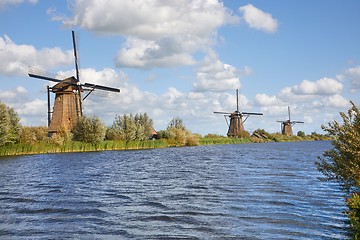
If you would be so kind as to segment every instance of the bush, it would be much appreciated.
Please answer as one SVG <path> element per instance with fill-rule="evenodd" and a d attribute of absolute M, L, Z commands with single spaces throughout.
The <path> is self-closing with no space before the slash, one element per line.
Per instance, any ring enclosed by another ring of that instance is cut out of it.
<path fill-rule="evenodd" d="M 349 209 L 347 212 L 348 215 L 350 220 L 350 226 L 353 231 L 353 238 L 356 239 L 360 239 L 360 195 L 357 193 L 353 193 L 351 197 L 347 199 L 347 201 L 346 202 Z"/>
<path fill-rule="evenodd" d="M 8 143 L 15 143 L 19 141 L 21 130 L 20 120 L 17 114 L 13 108 L 7 107 L 4 103 L 0 102 L 0 146 L 2 146 Z"/>
<path fill-rule="evenodd" d="M 350 223 L 355 236 L 360 236 L 360 225 L 359 221 L 360 211 L 359 205 L 360 179 L 360 113 L 358 108 L 351 102 L 352 107 L 349 109 L 347 114 L 341 112 L 340 114 L 343 120 L 342 125 L 336 121 L 328 123 L 328 126 L 321 126 L 327 133 L 335 139 L 332 142 L 333 148 L 324 152 L 322 157 L 318 157 L 320 161 L 316 162 L 319 171 L 325 175 L 324 180 L 332 180 L 337 181 L 344 190 L 349 198 L 347 201 L 349 209 L 349 213 Z"/>
<path fill-rule="evenodd" d="M 48 139 L 48 128 L 46 127 L 23 127 L 19 138 L 19 142 L 23 144 L 26 144 L 31 145 L 36 143 L 40 141 L 47 141 Z"/>
<path fill-rule="evenodd" d="M 78 141 L 96 144 L 104 140 L 106 132 L 106 128 L 105 126 L 98 117 L 89 118 L 89 117 L 84 116 L 80 118 L 79 118 L 72 131 L 73 133 L 73 140 Z"/>
<path fill-rule="evenodd" d="M 112 126 L 107 129 L 106 139 L 111 140 L 122 140 L 129 141 L 138 140 L 143 141 L 151 138 L 153 133 L 153 122 L 151 118 L 150 119 L 146 113 L 144 114 L 136 114 L 134 117 L 131 113 L 130 115 L 116 116 Z"/>
<path fill-rule="evenodd" d="M 306 134 L 302 131 L 298 131 L 297 134 L 298 137 L 305 138 L 306 136 Z"/>

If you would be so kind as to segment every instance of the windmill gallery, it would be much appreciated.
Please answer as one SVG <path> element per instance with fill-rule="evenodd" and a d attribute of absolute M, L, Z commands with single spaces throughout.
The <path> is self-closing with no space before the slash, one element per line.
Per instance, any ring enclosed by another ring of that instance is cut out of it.
<path fill-rule="evenodd" d="M 60 132 L 64 130 L 71 131 L 79 117 L 83 115 L 82 103 L 94 90 L 99 90 L 119 93 L 121 89 L 89 83 L 81 83 L 79 71 L 75 35 L 74 31 L 72 31 L 72 35 L 74 56 L 76 75 L 63 79 L 59 79 L 28 71 L 30 77 L 48 81 L 57 82 L 53 87 L 47 86 L 48 126 L 48 134 L 50 138 L 55 133 Z M 236 89 L 236 103 L 237 109 L 233 112 L 213 112 L 216 114 L 220 114 L 224 115 L 228 128 L 227 137 L 241 137 L 242 132 L 245 132 L 244 125 L 245 121 L 252 115 L 263 115 L 262 113 L 246 112 L 239 112 L 239 102 L 238 89 Z M 290 109 L 288 106 L 288 120 L 277 122 L 281 122 L 281 131 L 283 135 L 289 136 L 293 136 L 292 127 L 295 123 L 305 123 L 301 121 L 290 121 Z M 51 105 L 50 94 L 52 91 L 55 95 L 53 109 L 51 112 Z M 83 98 L 81 96 L 83 92 L 87 92 Z M 231 118 L 229 124 L 227 117 Z"/>

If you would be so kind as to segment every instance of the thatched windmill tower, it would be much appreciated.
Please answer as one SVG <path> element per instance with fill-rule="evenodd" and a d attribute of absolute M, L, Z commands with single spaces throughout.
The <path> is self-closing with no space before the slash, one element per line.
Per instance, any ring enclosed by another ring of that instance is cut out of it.
<path fill-rule="evenodd" d="M 302 121 L 291 121 L 290 111 L 290 107 L 288 105 L 288 120 L 282 121 L 276 121 L 281 123 L 281 130 L 282 134 L 287 136 L 291 136 L 293 135 L 292 126 L 296 124 L 297 123 L 305 123 Z"/>
<path fill-rule="evenodd" d="M 261 113 L 241 112 L 239 110 L 239 102 L 238 89 L 236 89 L 236 97 L 237 107 L 236 111 L 232 112 L 233 113 L 223 112 L 213 112 L 216 114 L 223 114 L 227 123 L 229 128 L 227 134 L 228 137 L 240 137 L 241 133 L 245 131 L 244 126 L 245 121 L 247 120 L 250 115 L 264 115 Z M 228 122 L 227 117 L 231 118 L 230 119 L 230 125 Z"/>
<path fill-rule="evenodd" d="M 76 75 L 62 80 L 33 73 L 29 73 L 30 77 L 46 80 L 58 83 L 51 87 L 47 86 L 48 110 L 48 132 L 50 137 L 53 134 L 64 130 L 66 131 L 70 131 L 76 122 L 78 118 L 82 116 L 82 101 L 91 93 L 95 90 L 101 90 L 115 92 L 120 92 L 120 89 L 87 83 L 80 84 L 78 63 L 74 31 L 72 31 L 73 44 L 75 61 Z M 55 93 L 55 97 L 53 111 L 51 111 L 50 106 L 50 92 Z M 89 91 L 84 98 L 81 97 L 81 93 L 85 91 Z"/>

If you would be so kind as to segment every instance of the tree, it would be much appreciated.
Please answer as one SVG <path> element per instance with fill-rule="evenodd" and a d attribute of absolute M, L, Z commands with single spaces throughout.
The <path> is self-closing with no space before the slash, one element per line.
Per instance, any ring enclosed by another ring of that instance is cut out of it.
<path fill-rule="evenodd" d="M 305 132 L 301 131 L 298 131 L 297 134 L 297 136 L 302 138 L 306 137 L 306 136 Z"/>
<path fill-rule="evenodd" d="M 174 118 L 170 121 L 168 125 L 168 129 L 175 128 L 175 129 L 186 130 L 186 128 L 183 123 L 182 119 L 178 117 Z"/>
<path fill-rule="evenodd" d="M 20 119 L 14 109 L 6 106 L 5 104 L 0 102 L 0 146 L 2 146 L 8 143 L 14 143 L 19 141 L 20 134 L 21 132 L 21 128 Z"/>
<path fill-rule="evenodd" d="M 110 140 L 124 140 L 126 141 L 141 140 L 139 141 L 148 139 L 152 136 L 153 126 L 153 121 L 149 118 L 147 114 L 136 114 L 134 117 L 131 113 L 130 115 L 116 116 L 114 121 L 112 125 L 107 131 L 106 138 Z"/>
<path fill-rule="evenodd" d="M 158 137 L 161 138 L 169 139 L 170 141 L 180 145 L 194 146 L 199 144 L 198 140 L 198 136 L 197 136 L 193 134 L 187 129 L 183 123 L 182 119 L 178 117 L 176 117 L 171 120 L 168 125 L 167 129 L 162 131 L 158 132 Z"/>
<path fill-rule="evenodd" d="M 104 140 L 106 131 L 106 127 L 98 117 L 94 117 L 90 118 L 91 117 L 81 116 L 83 117 L 79 118 L 72 130 L 73 134 L 73 139 L 76 141 L 80 141 L 90 143 L 98 143 Z"/>
<path fill-rule="evenodd" d="M 326 180 L 336 180 L 348 195 L 347 204 L 349 208 L 348 215 L 350 219 L 350 225 L 354 232 L 355 239 L 359 239 L 360 235 L 360 199 L 359 195 L 360 191 L 360 112 L 353 102 L 351 102 L 351 107 L 345 115 L 344 111 L 340 113 L 343 121 L 342 125 L 336 121 L 328 123 L 328 126 L 321 126 L 327 133 L 335 139 L 332 142 L 333 148 L 324 152 L 322 157 L 319 157 L 319 161 L 316 162 L 319 171 L 324 174 Z"/>

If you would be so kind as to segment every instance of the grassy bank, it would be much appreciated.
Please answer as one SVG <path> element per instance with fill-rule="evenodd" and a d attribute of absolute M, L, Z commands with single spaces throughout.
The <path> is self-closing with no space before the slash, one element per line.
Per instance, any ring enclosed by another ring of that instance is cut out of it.
<path fill-rule="evenodd" d="M 278 135 L 270 135 L 267 139 L 261 138 L 239 138 L 217 137 L 200 137 L 192 142 L 182 143 L 177 142 L 172 139 L 146 140 L 147 141 L 103 141 L 96 144 L 73 141 L 69 141 L 62 144 L 58 144 L 46 141 L 42 141 L 31 144 L 10 144 L 0 147 L 0 156 L 11 156 L 22 155 L 37 154 L 56 153 L 79 152 L 101 151 L 114 150 L 126 150 L 147 149 L 171 147 L 194 146 L 202 145 L 225 144 L 257 143 L 262 142 L 282 142 L 301 141 L 324 140 L 328 140 L 330 139 L 325 137 L 319 138 L 321 137 L 316 138 L 308 136 L 304 137 L 292 136 L 294 137 L 287 137 L 280 134 Z"/>
<path fill-rule="evenodd" d="M 52 143 L 49 143 L 44 141 L 33 144 L 11 144 L 1 147 L 0 148 L 0 156 L 12 156 L 21 155 L 36 154 L 55 153 L 78 152 L 102 151 L 111 150 L 121 150 L 142 149 L 163 148 L 168 146 L 165 140 L 149 140 L 147 141 L 104 141 L 100 143 L 96 144 L 87 143 L 74 141 L 70 141 L 65 143 L 61 145 Z"/>

